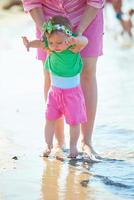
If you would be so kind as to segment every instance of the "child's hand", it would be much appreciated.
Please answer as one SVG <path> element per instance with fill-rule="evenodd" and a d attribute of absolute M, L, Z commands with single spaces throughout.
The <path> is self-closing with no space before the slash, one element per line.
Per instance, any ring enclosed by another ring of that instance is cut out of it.
<path fill-rule="evenodd" d="M 74 37 L 68 37 L 66 41 L 65 42 L 66 45 L 69 46 L 73 45 L 77 43 L 77 39 Z"/>
<path fill-rule="evenodd" d="M 66 40 L 65 44 L 66 42 L 67 47 L 71 46 L 70 47 L 69 49 L 73 52 L 76 53 L 80 52 L 80 48 L 78 44 L 77 46 L 78 42 L 77 37 L 70 37 Z"/>
<path fill-rule="evenodd" d="M 29 50 L 29 40 L 26 38 L 28 37 L 22 36 L 23 43 L 25 46 L 27 50 L 28 52 Z"/>
<path fill-rule="evenodd" d="M 81 51 L 88 43 L 88 39 L 84 36 L 80 35 L 76 37 L 69 37 L 66 42 L 66 44 L 70 46 L 69 48 L 72 52 L 77 53 Z"/>
<path fill-rule="evenodd" d="M 72 52 L 76 53 L 80 52 L 80 49 L 78 45 L 77 44 L 78 42 L 77 37 L 69 37 L 66 42 L 66 45 L 69 47 L 70 46 L 69 50 L 70 49 Z"/>

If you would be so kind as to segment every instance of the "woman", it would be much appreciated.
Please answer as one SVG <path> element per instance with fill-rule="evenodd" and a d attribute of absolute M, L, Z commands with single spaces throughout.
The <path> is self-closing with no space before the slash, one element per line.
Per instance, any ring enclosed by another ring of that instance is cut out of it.
<path fill-rule="evenodd" d="M 86 106 L 87 112 L 87 122 L 81 125 L 82 137 L 82 148 L 84 152 L 88 154 L 89 158 L 94 157 L 91 155 L 96 154 L 92 147 L 92 135 L 95 117 L 96 113 L 97 101 L 97 94 L 96 71 L 96 66 L 98 57 L 102 55 L 103 26 L 103 14 L 104 0 L 77 0 L 73 1 L 73 0 L 68 1 L 62 0 L 23 0 L 23 4 L 25 12 L 29 12 L 32 18 L 36 25 L 37 29 L 37 38 L 41 38 L 41 28 L 43 23 L 48 20 L 51 16 L 58 15 L 62 15 L 67 17 L 71 22 L 73 27 L 73 31 L 74 31 L 79 35 L 84 35 L 89 39 L 89 44 L 82 50 L 81 55 L 83 59 L 84 64 L 84 68 L 81 77 L 81 83 L 85 99 Z M 55 130 L 55 135 L 58 141 L 58 145 L 63 146 L 64 141 L 63 123 L 61 118 L 57 123 Z M 50 81 L 49 74 L 45 72 L 45 98 L 47 97 L 47 93 L 50 85 Z M 46 54 L 40 48 L 38 51 L 38 58 L 44 62 L 46 58 Z"/>

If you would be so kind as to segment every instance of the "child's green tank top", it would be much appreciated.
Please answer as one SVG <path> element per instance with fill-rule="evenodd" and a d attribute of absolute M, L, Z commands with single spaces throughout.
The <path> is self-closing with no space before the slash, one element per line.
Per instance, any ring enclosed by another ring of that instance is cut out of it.
<path fill-rule="evenodd" d="M 83 63 L 81 58 L 80 53 L 75 53 L 68 49 L 65 50 L 61 52 L 57 52 L 55 51 L 50 54 L 47 58 L 45 64 L 45 68 L 53 74 L 56 75 L 64 77 L 71 77 L 76 75 L 80 73 L 82 69 Z"/>

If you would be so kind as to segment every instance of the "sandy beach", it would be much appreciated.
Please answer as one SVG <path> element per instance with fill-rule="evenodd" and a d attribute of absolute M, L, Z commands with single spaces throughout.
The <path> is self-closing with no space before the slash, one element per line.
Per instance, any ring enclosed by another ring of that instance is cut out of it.
<path fill-rule="evenodd" d="M 87 162 L 83 161 L 81 157 L 75 160 L 70 160 L 66 158 L 66 151 L 63 155 L 63 160 L 58 160 L 52 156 L 49 158 L 42 158 L 43 144 L 44 114 L 43 80 L 42 65 L 36 58 L 36 51 L 34 50 L 27 52 L 24 47 L 21 40 L 21 35 L 26 35 L 32 39 L 34 36 L 34 25 L 29 16 L 18 10 L 12 10 L 10 11 L 0 11 L 0 92 L 1 90 L 0 99 L 0 200 L 90 200 L 119 200 L 134 199 L 134 175 L 133 171 L 134 167 L 134 127 L 133 123 L 134 105 L 134 97 L 133 90 L 134 82 L 133 78 L 134 70 L 133 66 L 134 58 L 134 46 L 122 49 L 114 40 L 111 36 L 113 34 L 106 34 L 104 41 L 104 56 L 101 57 L 98 63 L 98 69 L 97 74 L 99 98 L 94 134 L 94 148 L 105 158 L 98 163 Z M 67 141 L 68 141 L 68 128 L 66 127 L 65 132 Z M 68 142 L 66 146 L 68 149 Z"/>

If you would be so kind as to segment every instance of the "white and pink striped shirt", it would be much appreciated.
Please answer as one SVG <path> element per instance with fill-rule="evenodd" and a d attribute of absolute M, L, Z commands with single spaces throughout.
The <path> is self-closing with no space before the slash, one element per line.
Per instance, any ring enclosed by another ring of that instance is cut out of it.
<path fill-rule="evenodd" d="M 22 0 L 25 12 L 29 12 L 32 9 L 41 7 L 44 11 L 45 20 L 48 20 L 49 17 L 56 15 L 62 15 L 68 17 L 71 22 L 73 26 L 77 26 L 80 20 L 80 18 L 84 11 L 86 6 L 89 5 L 96 8 L 100 9 L 104 7 L 104 4 L 105 0 Z"/>

